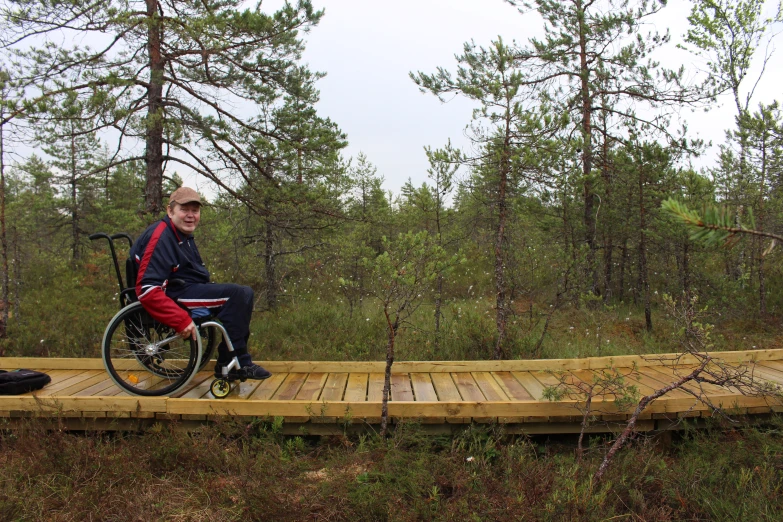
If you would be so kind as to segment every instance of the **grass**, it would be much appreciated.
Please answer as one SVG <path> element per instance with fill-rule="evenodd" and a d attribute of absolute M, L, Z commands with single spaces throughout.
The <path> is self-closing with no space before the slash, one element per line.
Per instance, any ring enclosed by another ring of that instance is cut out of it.
<path fill-rule="evenodd" d="M 531 439 L 504 435 L 499 428 L 474 426 L 454 437 L 425 436 L 415 424 L 402 425 L 386 441 L 371 435 L 314 438 L 282 437 L 274 422 L 254 421 L 247 424 L 219 423 L 189 434 L 162 426 L 144 433 L 74 434 L 63 431 L 42 432 L 33 420 L 19 431 L 0 430 L 0 459 L 4 472 L 0 487 L 0 519 L 7 520 L 401 520 L 606 520 L 610 518 L 655 521 L 688 520 L 779 520 L 783 513 L 783 422 L 776 418 L 765 428 L 691 430 L 683 433 L 666 449 L 644 438 L 621 454 L 601 487 L 593 487 L 589 479 L 599 463 L 606 439 L 594 437 L 585 461 L 577 465 L 571 439 Z"/>

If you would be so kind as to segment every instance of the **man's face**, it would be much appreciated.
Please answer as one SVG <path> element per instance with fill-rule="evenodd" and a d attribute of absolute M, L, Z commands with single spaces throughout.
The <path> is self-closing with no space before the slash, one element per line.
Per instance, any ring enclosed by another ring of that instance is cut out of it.
<path fill-rule="evenodd" d="M 169 217 L 176 228 L 181 232 L 189 235 L 193 233 L 199 223 L 201 207 L 199 203 L 192 202 L 182 205 L 174 203 L 173 209 L 171 206 L 167 207 L 167 212 Z"/>

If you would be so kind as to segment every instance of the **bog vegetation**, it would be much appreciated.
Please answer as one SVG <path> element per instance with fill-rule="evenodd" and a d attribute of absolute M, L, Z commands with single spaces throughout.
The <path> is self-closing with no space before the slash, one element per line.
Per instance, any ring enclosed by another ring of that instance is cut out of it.
<path fill-rule="evenodd" d="M 714 350 L 776 348 L 783 309 L 783 264 L 771 236 L 724 234 L 730 249 L 696 240 L 662 204 L 671 197 L 692 209 L 723 207 L 723 224 L 780 234 L 783 229 L 783 121 L 778 100 L 753 97 L 781 12 L 779 2 L 756 0 L 695 0 L 681 44 L 707 74 L 689 74 L 649 59 L 654 50 L 674 45 L 668 32 L 647 32 L 647 19 L 666 8 L 664 2 L 509 0 L 525 15 L 546 21 L 544 39 L 467 43 L 455 62 L 431 71 L 411 71 L 411 80 L 435 99 L 457 95 L 474 101 L 476 109 L 467 129 L 473 145 L 464 151 L 447 144 L 423 144 L 429 161 L 428 182 L 387 192 L 371 157 L 345 157 L 346 139 L 338 124 L 316 113 L 318 74 L 299 61 L 307 34 L 324 15 L 305 0 L 270 13 L 254 7 L 241 12 L 230 2 L 92 2 L 8 0 L 0 6 L 0 268 L 2 280 L 0 356 L 97 357 L 104 327 L 118 307 L 118 289 L 106 247 L 86 239 L 94 231 L 140 233 L 159 213 L 186 171 L 202 177 L 216 193 L 204 210 L 196 238 L 214 280 L 247 284 L 257 291 L 250 349 L 257 359 L 350 360 L 410 359 L 561 358 L 678 351 L 675 323 L 662 306 L 665 294 L 685 303 L 696 297 L 713 325 Z M 731 435 L 687 434 L 672 460 L 644 447 L 635 448 L 615 472 L 622 489 L 591 491 L 569 455 L 473 430 L 457 440 L 426 439 L 402 430 L 395 441 L 344 440 L 339 443 L 277 439 L 271 426 L 253 426 L 230 432 L 227 450 L 219 427 L 196 436 L 204 450 L 193 456 L 188 437 L 166 433 L 150 445 L 135 438 L 55 439 L 62 452 L 5 434 L 3 458 L 11 467 L 43 459 L 70 471 L 26 469 L 24 483 L 5 480 L 2 495 L 14 489 L 42 500 L 36 505 L 0 500 L 0 518 L 25 518 L 71 509 L 75 520 L 91 503 L 85 485 L 99 491 L 124 481 L 160 484 L 193 503 L 209 502 L 226 519 L 270 509 L 307 516 L 329 512 L 338 496 L 344 512 L 385 514 L 394 505 L 403 519 L 425 518 L 444 509 L 453 519 L 482 509 L 498 515 L 515 503 L 531 507 L 531 519 L 602 518 L 631 509 L 645 519 L 748 517 L 777 518 L 781 475 L 779 428 Z M 698 171 L 689 165 L 704 148 L 676 118 L 687 109 L 709 110 L 726 99 L 737 109 L 717 155 Z M 139 446 L 148 453 L 130 475 L 99 477 L 95 468 L 120 469 Z M 148 499 L 141 519 L 175 516 L 168 505 Z M 708 453 L 720 442 L 754 451 Z M 182 466 L 195 474 L 196 491 L 183 487 Z M 278 502 L 289 486 L 308 498 Z M 735 490 L 714 484 L 719 475 L 738 484 Z M 297 472 L 283 476 L 278 459 Z M 210 492 L 215 480 L 224 485 L 217 497 Z"/>

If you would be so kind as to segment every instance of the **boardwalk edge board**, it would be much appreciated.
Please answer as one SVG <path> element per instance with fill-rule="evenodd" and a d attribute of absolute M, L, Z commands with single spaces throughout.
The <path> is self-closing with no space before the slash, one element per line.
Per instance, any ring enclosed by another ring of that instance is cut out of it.
<path fill-rule="evenodd" d="M 27 417 L 55 418 L 74 426 L 94 426 L 98 429 L 139 429 L 165 421 L 178 429 L 229 417 L 283 418 L 286 425 L 321 434 L 350 427 L 354 429 L 380 423 L 384 362 L 263 362 L 275 375 L 267 381 L 247 381 L 222 400 L 214 399 L 209 391 L 212 371 L 206 367 L 196 383 L 177 397 L 142 397 L 125 395 L 109 380 L 100 359 L 0 358 L 0 369 L 24 368 L 43 370 L 52 375 L 52 383 L 40 391 L 18 396 L 0 396 L 0 417 L 6 425 Z M 647 368 L 639 377 L 639 384 L 650 390 L 664 385 L 699 362 L 695 357 L 678 354 L 522 361 L 407 361 L 395 363 L 388 411 L 392 422 L 417 421 L 431 431 L 453 432 L 472 422 L 501 424 L 511 433 L 578 433 L 587 397 L 575 395 L 558 401 L 542 400 L 543 390 L 560 382 L 562 372 L 568 372 L 577 379 L 592 379 L 597 370 L 612 368 L 629 371 L 633 368 Z M 688 418 L 707 418 L 715 415 L 713 406 L 735 415 L 762 417 L 783 410 L 783 394 L 771 396 L 741 395 L 736 389 L 705 387 L 707 404 L 686 393 L 669 393 L 650 404 L 639 419 L 641 430 L 650 430 Z M 783 349 L 712 353 L 723 362 L 757 369 L 756 377 L 783 390 Z M 612 397 L 593 397 L 590 414 L 601 421 L 590 427 L 591 431 L 613 431 L 627 420 L 634 409 L 620 410 Z"/>
<path fill-rule="evenodd" d="M 651 366 L 658 366 L 666 363 L 684 365 L 699 362 L 695 357 L 679 353 L 632 355 L 569 359 L 453 361 L 399 361 L 394 364 L 395 373 L 483 372 L 504 371 L 552 371 L 594 369 L 605 369 L 614 367 Z M 382 373 L 385 368 L 385 362 L 379 361 L 361 362 L 347 361 L 260 361 L 259 363 L 274 373 L 306 373 L 315 372 L 338 373 Z M 51 370 L 60 369 L 104 369 L 101 359 L 74 358 L 0 357 L 0 369 L 7 369 L 25 368 Z M 710 355 L 726 363 L 755 362 L 783 359 L 783 349 L 709 352 Z M 211 366 L 204 368 L 210 370 Z"/>

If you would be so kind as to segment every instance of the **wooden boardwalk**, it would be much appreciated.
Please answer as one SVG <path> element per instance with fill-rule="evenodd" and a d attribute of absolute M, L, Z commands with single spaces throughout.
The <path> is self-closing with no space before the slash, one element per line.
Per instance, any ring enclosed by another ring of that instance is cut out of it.
<path fill-rule="evenodd" d="M 140 429 L 158 422 L 172 422 L 186 428 L 221 417 L 283 417 L 286 432 L 321 434 L 344 430 L 347 426 L 362 427 L 380 423 L 384 362 L 264 362 L 274 376 L 264 381 L 248 381 L 237 386 L 225 400 L 214 399 L 209 391 L 212 370 L 199 373 L 185 390 L 172 397 L 140 397 L 127 395 L 114 385 L 98 359 L 0 358 L 0 369 L 30 368 L 47 372 L 53 380 L 45 389 L 21 396 L 0 396 L 0 425 L 25 417 L 49 417 L 78 429 Z M 664 360 L 667 356 L 624 356 L 601 358 L 515 361 L 395 362 L 389 413 L 394 422 L 404 419 L 416 420 L 433 431 L 448 431 L 470 422 L 500 422 L 511 432 L 540 433 L 579 432 L 585 397 L 572 392 L 556 402 L 543 399 L 544 390 L 563 381 L 590 383 L 605 370 L 613 368 L 624 375 L 626 384 L 635 386 L 643 396 L 685 375 L 694 363 L 694 359 Z M 684 390 L 675 390 L 649 405 L 638 426 L 640 430 L 666 429 L 682 417 L 706 417 L 712 415 L 711 409 Z M 714 404 L 739 415 L 762 415 L 783 409 L 779 397 L 743 395 L 738 390 L 705 384 L 700 391 Z M 746 368 L 755 379 L 783 387 L 783 350 L 715 353 L 722 361 Z M 597 420 L 591 431 L 611 430 L 628 417 L 629 411 L 619 411 L 613 397 L 595 397 L 591 409 Z"/>

